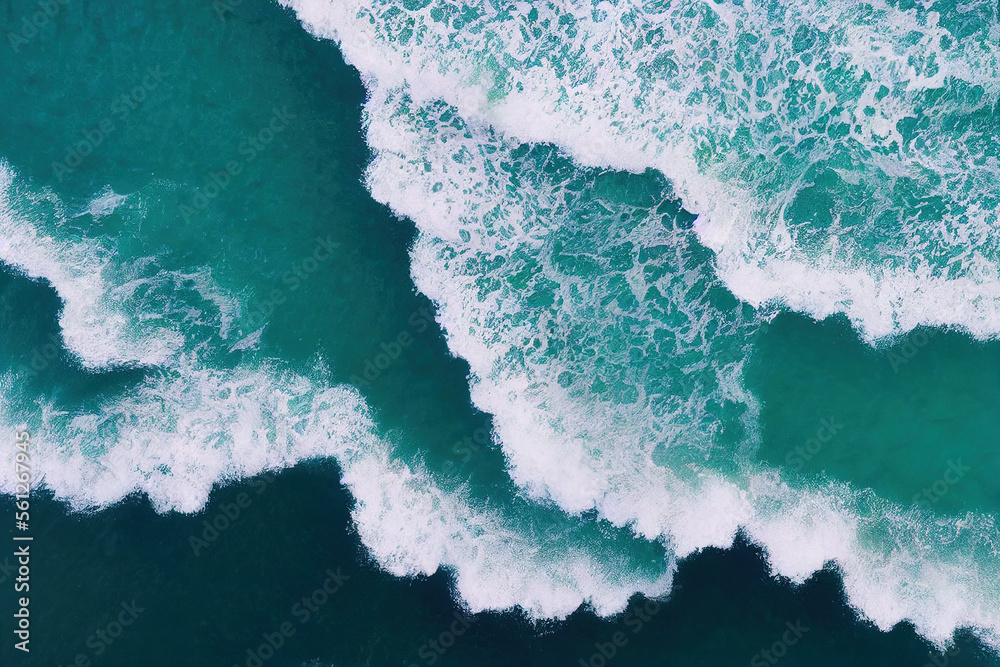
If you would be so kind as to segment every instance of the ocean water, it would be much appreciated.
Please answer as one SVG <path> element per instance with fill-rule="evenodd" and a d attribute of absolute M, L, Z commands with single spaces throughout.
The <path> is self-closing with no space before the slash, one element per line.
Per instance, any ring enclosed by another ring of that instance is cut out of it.
<path fill-rule="evenodd" d="M 1000 665 L 1000 189 L 1000 24 L 995 3 L 625 2 L 462 3 L 433 0 L 233 0 L 107 2 L 0 2 L 0 427 L 0 521 L 15 536 L 16 431 L 28 430 L 32 472 L 31 652 L 15 649 L 14 546 L 0 551 L 1 664 L 41 666 L 645 665 Z"/>

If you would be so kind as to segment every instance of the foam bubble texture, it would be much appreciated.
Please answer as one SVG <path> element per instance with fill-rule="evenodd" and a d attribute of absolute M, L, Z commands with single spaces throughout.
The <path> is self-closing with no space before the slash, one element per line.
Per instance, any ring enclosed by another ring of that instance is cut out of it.
<path fill-rule="evenodd" d="M 417 463 L 414 468 L 394 458 L 391 445 L 379 436 L 361 398 L 353 388 L 329 386 L 320 362 L 307 378 L 250 354 L 234 368 L 226 350 L 255 348 L 256 337 L 230 345 L 221 343 L 238 306 L 216 287 L 208 270 L 166 271 L 152 258 L 121 265 L 99 241 L 73 236 L 56 197 L 33 197 L 15 189 L 8 172 L 9 205 L 4 211 L 3 260 L 30 277 L 46 279 L 65 303 L 60 322 L 67 345 L 87 367 L 149 365 L 141 379 L 118 391 L 106 390 L 98 404 L 75 405 L 57 397 L 35 396 L 15 371 L 0 378 L 0 425 L 31 430 L 36 481 L 78 511 L 108 507 L 135 493 L 147 496 L 157 511 L 196 512 L 204 507 L 214 486 L 316 458 L 335 457 L 357 502 L 353 515 L 364 544 L 387 570 L 400 576 L 430 575 L 442 567 L 452 571 L 457 592 L 473 611 L 519 607 L 536 617 L 565 617 L 585 603 L 604 615 L 620 611 L 637 590 L 656 597 L 668 593 L 675 563 L 669 558 L 658 563 L 624 553 L 591 526 L 552 512 L 482 510 L 462 489 L 444 489 Z M 93 200 L 85 213 L 109 213 L 127 199 L 105 192 Z M 0 492 L 14 493 L 13 452 L 8 452 L 0 479 Z M 163 336 L 183 330 L 185 339 Z"/>
<path fill-rule="evenodd" d="M 32 279 L 47 281 L 64 303 L 58 318 L 63 342 L 86 369 L 100 369 L 115 366 L 153 366 L 163 364 L 184 350 L 214 337 L 225 337 L 231 319 L 238 314 L 238 306 L 213 283 L 209 270 L 196 268 L 188 271 L 163 271 L 153 257 L 120 261 L 112 244 L 101 238 L 89 237 L 70 226 L 61 201 L 51 193 L 36 193 L 17 183 L 10 168 L 0 163 L 0 263 Z M 95 198 L 87 212 L 107 214 L 124 202 L 123 197 L 105 192 Z M 201 303 L 194 311 L 191 303 Z M 190 341 L 180 332 L 187 331 Z"/>
<path fill-rule="evenodd" d="M 534 498 L 553 500 L 571 514 L 596 509 L 601 516 L 648 539 L 663 539 L 677 558 L 710 546 L 729 546 L 740 527 L 765 548 L 776 573 L 800 582 L 832 560 L 842 571 L 850 603 L 884 630 L 907 618 L 930 639 L 945 644 L 957 627 L 975 627 L 988 642 L 997 639 L 999 598 L 996 519 L 981 515 L 945 519 L 898 506 L 842 484 L 810 488 L 794 486 L 752 462 L 757 414 L 756 400 L 740 387 L 742 361 L 763 318 L 729 296 L 714 277 L 710 258 L 677 208 L 665 203 L 671 189 L 653 174 L 634 177 L 576 166 L 552 147 L 524 147 L 481 126 L 467 125 L 454 108 L 439 102 L 416 103 L 405 90 L 371 86 L 366 115 L 370 143 L 377 153 L 367 176 L 373 195 L 415 221 L 422 232 L 411 254 L 417 286 L 435 300 L 452 349 L 470 362 L 474 403 L 492 414 L 514 480 Z"/>
<path fill-rule="evenodd" d="M 379 436 L 359 394 L 352 388 L 327 386 L 319 369 L 309 378 L 265 364 L 255 369 L 205 370 L 183 361 L 174 370 L 149 377 L 138 386 L 102 403 L 100 410 L 68 409 L 45 403 L 39 417 L 23 420 L 6 395 L 0 419 L 5 428 L 26 427 L 31 430 L 37 481 L 77 510 L 106 507 L 135 492 L 147 495 L 157 511 L 195 512 L 205 506 L 213 485 L 287 467 L 304 460 L 333 456 L 342 466 L 343 480 L 358 501 L 352 515 L 365 545 L 382 566 L 397 576 L 429 575 L 444 567 L 453 572 L 456 591 L 473 611 L 519 607 L 538 617 L 565 617 L 585 603 L 604 615 L 621 611 L 635 590 L 654 596 L 667 594 L 675 565 L 669 559 L 656 568 L 642 567 L 580 535 L 570 526 L 531 526 L 504 514 L 480 508 L 459 491 L 444 491 L 423 468 L 409 466 L 394 458 L 390 444 Z M 0 478 L 0 492 L 14 493 L 13 454 L 7 454 Z M 0 383 L 10 393 L 10 382 Z"/>
<path fill-rule="evenodd" d="M 503 6 L 487 2 L 360 0 L 285 0 L 316 35 L 337 39 L 346 57 L 366 76 L 386 87 L 405 87 L 414 100 L 444 99 L 468 121 L 486 123 L 517 141 L 557 143 L 581 164 L 631 170 L 656 169 L 669 178 L 687 210 L 699 215 L 698 238 L 717 253 L 719 273 L 735 295 L 752 304 L 778 303 L 818 317 L 844 312 L 868 340 L 897 335 L 918 325 L 956 326 L 984 339 L 1000 333 L 1000 273 L 996 205 L 1000 198 L 1000 154 L 993 138 L 1000 89 L 996 9 L 992 3 L 922 2 L 905 11 L 884 2 L 763 2 L 719 3 L 636 1 L 618 3 L 548 2 Z"/>

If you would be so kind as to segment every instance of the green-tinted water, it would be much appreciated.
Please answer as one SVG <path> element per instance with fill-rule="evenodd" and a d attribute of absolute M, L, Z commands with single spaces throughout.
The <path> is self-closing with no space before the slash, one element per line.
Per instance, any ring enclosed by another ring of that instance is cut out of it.
<path fill-rule="evenodd" d="M 761 116 L 729 114 L 740 87 L 720 84 L 707 103 L 678 79 L 697 55 L 722 70 L 779 72 L 761 55 L 760 26 L 745 26 L 748 60 L 699 43 L 726 21 L 684 12 L 641 20 L 682 27 L 697 17 L 689 51 L 662 58 L 661 37 L 644 31 L 635 59 L 654 58 L 642 69 L 635 113 L 621 98 L 605 135 L 590 126 L 569 137 L 587 108 L 570 78 L 630 81 L 620 54 L 596 67 L 581 45 L 589 48 L 598 12 L 297 6 L 300 14 L 262 1 L 141 3 L 126 6 L 67 1 L 29 38 L 22 22 L 40 6 L 19 0 L 0 5 L 0 424 L 31 430 L 35 477 L 45 488 L 33 497 L 32 640 L 30 655 L 15 651 L 5 628 L 2 665 L 69 665 L 80 654 L 95 665 L 253 665 L 252 651 L 287 620 L 294 634 L 263 665 L 633 665 L 776 664 L 763 656 L 784 641 L 782 664 L 926 664 L 933 651 L 923 636 L 950 639 L 957 626 L 959 653 L 948 664 L 997 664 L 987 645 L 1000 617 L 995 517 L 1000 512 L 1000 347 L 955 330 L 959 324 L 988 339 L 991 207 L 996 207 L 981 178 L 963 189 L 926 165 L 925 180 L 900 180 L 889 204 L 871 193 L 887 176 L 860 152 L 854 163 L 835 145 L 827 156 L 809 153 L 842 138 L 825 109 L 822 132 L 785 153 L 763 139 L 790 140 L 780 119 L 799 127 L 819 89 L 800 89 L 804 107 L 774 120 L 763 105 L 763 83 L 747 87 Z M 745 249 L 718 248 L 721 208 L 709 210 L 702 177 L 785 200 L 781 216 L 807 260 L 887 256 L 886 266 L 933 260 L 935 275 L 971 274 L 979 283 L 936 310 L 920 311 L 933 286 L 864 304 L 864 280 L 837 291 L 807 272 L 776 275 L 804 256 L 753 254 L 769 242 L 787 249 L 786 233 L 770 225 L 769 205 L 733 210 Z M 994 110 L 987 95 L 961 84 L 920 94 L 917 124 L 889 125 L 905 133 L 919 159 L 944 154 L 988 168 L 993 148 L 981 142 Z M 795 53 L 814 48 L 824 87 L 841 83 L 841 98 L 870 103 L 877 120 L 913 102 L 903 88 L 868 99 L 844 68 L 820 66 L 846 39 L 838 20 L 869 25 L 849 12 L 822 17 L 823 35 L 797 34 Z M 440 78 L 417 94 L 422 50 L 471 39 L 470 59 L 519 33 L 510 26 L 543 22 L 520 35 L 536 47 L 527 65 L 491 54 L 471 75 L 450 51 L 434 56 Z M 656 123 L 632 122 L 684 90 L 684 105 L 711 111 L 733 132 L 706 137 L 692 164 L 681 158 L 687 115 L 662 107 Z M 532 110 L 533 125 L 509 110 L 528 109 L 533 84 L 520 71 L 549 66 L 566 80 L 557 102 Z M 339 568 L 350 577 L 306 621 L 293 605 Z M 94 639 L 132 600 L 144 611 L 115 640 Z M 0 558 L 4 617 L 12 618 L 10 565 Z M 940 20 L 954 36 L 968 32 L 947 10 Z M 628 148 L 609 161 L 601 135 Z M 309 36 L 339 25 L 341 44 Z M 792 25 L 802 17 L 774 10 L 767 20 Z M 848 312 L 819 321 L 787 311 Z M 609 19 L 639 34 L 628 10 Z M 830 237 L 861 245 L 843 252 L 827 247 Z M 791 625 L 810 629 L 794 642 L 782 638 Z M 474 610 L 468 631 L 443 635 Z M 3 525 L 13 526 L 13 504 L 4 496 Z M 922 31 L 933 23 L 923 8 L 913 18 Z M 970 154 L 935 153 L 934 140 Z M 917 75 L 929 72 L 927 62 L 909 53 Z M 927 184 L 961 193 L 947 202 Z M 876 199 L 882 217 L 859 211 Z M 869 337 L 895 331 L 898 337 L 873 343 Z"/>

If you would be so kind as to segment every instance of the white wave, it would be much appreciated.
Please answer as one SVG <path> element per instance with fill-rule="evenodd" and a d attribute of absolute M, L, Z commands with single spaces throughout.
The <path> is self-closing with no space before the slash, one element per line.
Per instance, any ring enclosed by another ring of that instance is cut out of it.
<path fill-rule="evenodd" d="M 532 154 L 482 128 L 464 125 L 445 104 L 413 102 L 405 91 L 369 84 L 368 138 L 377 155 L 367 177 L 374 196 L 415 221 L 421 233 L 411 253 L 414 280 L 436 303 L 451 349 L 471 364 L 473 402 L 491 414 L 514 480 L 534 498 L 552 500 L 571 514 L 596 509 L 600 516 L 647 539 L 664 539 L 678 559 L 709 546 L 727 547 L 741 528 L 766 550 L 775 573 L 799 583 L 831 561 L 841 570 L 850 604 L 884 630 L 908 618 L 923 635 L 942 645 L 950 641 L 956 628 L 969 627 L 1000 649 L 1000 537 L 994 517 L 971 514 L 957 519 L 920 514 L 841 484 L 814 489 L 791 486 L 776 473 L 760 469 L 743 456 L 757 418 L 755 399 L 740 388 L 740 362 L 720 362 L 720 345 L 743 345 L 759 319 L 741 323 L 737 309 L 721 311 L 708 296 L 711 281 L 705 261 L 695 258 L 689 234 L 658 227 L 661 216 L 636 205 L 605 199 L 599 179 L 563 165 L 541 150 Z M 639 388 L 632 401 L 614 400 L 588 386 L 595 377 L 632 382 Z M 713 415 L 740 407 L 749 432 L 732 442 L 722 430 L 739 416 L 718 422 Z M 606 260 L 620 247 L 632 248 L 615 269 Z M 595 263 L 580 276 L 570 260 Z M 641 250 L 662 249 L 643 264 Z M 625 340 L 617 351 L 608 345 L 608 338 Z M 652 351 L 642 351 L 650 341 L 663 341 Z"/>
<path fill-rule="evenodd" d="M 594 557 L 594 547 L 574 546 L 573 539 L 554 539 L 553 530 L 528 530 L 495 513 L 478 508 L 460 492 L 444 492 L 427 473 L 393 458 L 390 445 L 379 437 L 358 393 L 347 386 L 330 387 L 317 377 L 312 379 L 268 366 L 252 370 L 213 371 L 198 368 L 192 359 L 185 358 L 177 369 L 156 375 L 95 411 L 59 410 L 48 403 L 39 418 L 19 421 L 10 413 L 0 412 L 3 428 L 29 428 L 36 481 L 77 510 L 106 507 L 134 493 L 147 494 L 157 511 L 196 512 L 204 507 L 214 485 L 284 468 L 309 459 L 333 456 L 342 466 L 343 480 L 357 501 L 353 516 L 364 544 L 387 570 L 399 576 L 429 575 L 441 568 L 452 570 L 456 589 L 473 611 L 519 606 L 537 616 L 564 617 L 585 603 L 606 614 L 622 610 L 635 590 L 659 596 L 668 592 L 674 564 L 666 563 L 654 574 L 631 567 L 625 559 Z M 14 493 L 13 453 L 4 451 L 0 476 L 0 492 Z"/>
<path fill-rule="evenodd" d="M 193 345 L 204 341 L 185 341 L 179 322 L 184 322 L 184 331 L 194 331 L 198 322 L 212 329 L 201 336 L 225 338 L 233 320 L 239 313 L 239 305 L 214 284 L 209 270 L 162 271 L 153 258 L 123 260 L 116 255 L 114 244 L 98 238 L 90 238 L 68 229 L 62 203 L 51 193 L 38 194 L 18 185 L 10 168 L 0 162 L 0 262 L 33 280 L 42 280 L 50 284 L 64 304 L 58 317 L 64 344 L 87 369 L 100 369 L 116 366 L 154 366 L 166 363 L 185 347 L 186 342 Z M 108 190 L 91 202 L 88 212 L 96 216 L 109 214 L 127 199 Z M 192 310 L 192 299 L 177 299 L 180 292 L 195 293 L 210 313 Z"/>
<path fill-rule="evenodd" d="M 181 335 L 169 330 L 143 331 L 136 326 L 113 295 L 114 285 L 107 280 L 114 261 L 113 253 L 95 241 L 83 238 L 75 240 L 60 239 L 40 228 L 37 218 L 61 219 L 57 211 L 51 212 L 32 205 L 31 196 L 15 187 L 13 173 L 6 165 L 0 164 L 0 262 L 33 279 L 45 280 L 56 290 L 64 304 L 59 320 L 64 342 L 86 367 L 97 368 L 120 364 L 154 365 L 162 362 L 177 350 L 181 343 Z M 29 219 L 24 207 L 36 215 Z"/>
<path fill-rule="evenodd" d="M 171 325 L 181 321 L 190 339 L 203 327 L 223 337 L 240 307 L 216 288 L 207 269 L 189 272 L 159 270 L 153 258 L 118 264 L 112 252 L 93 239 L 66 240 L 66 230 L 39 231 L 41 212 L 18 210 L 11 200 L 28 196 L 15 190 L 10 172 L 5 170 L 1 258 L 16 270 L 51 283 L 65 304 L 60 320 L 66 345 L 90 368 L 136 364 L 157 365 L 141 383 L 103 400 L 99 409 L 84 409 L 26 395 L 18 377 L 7 375 L 0 382 L 0 425 L 31 430 L 34 482 L 79 511 L 108 507 L 133 494 L 145 494 L 158 512 L 202 510 L 214 485 L 292 466 L 309 458 L 334 457 L 342 467 L 345 482 L 358 502 L 353 516 L 365 545 L 388 570 L 400 576 L 430 575 L 442 567 L 453 572 L 456 590 L 473 611 L 519 607 L 538 617 L 564 617 L 585 604 L 606 615 L 622 610 L 636 590 L 655 596 L 669 593 L 674 561 L 640 567 L 614 552 L 582 544 L 570 525 L 527 526 L 501 514 L 479 509 L 460 492 L 441 490 L 429 474 L 394 459 L 386 442 L 378 437 L 356 391 L 267 366 L 214 371 L 207 363 L 210 353 L 200 341 L 182 340 Z M 0 493 L 14 493 L 13 452 L 0 455 Z M 236 343 L 231 349 L 255 348 L 261 330 Z M 160 324 L 156 337 L 135 335 L 150 332 L 141 324 L 152 320 Z M 64 218 L 51 213 L 56 225 Z"/>
<path fill-rule="evenodd" d="M 428 477 L 382 455 L 345 466 L 344 480 L 359 503 L 353 515 L 364 544 L 384 569 L 398 576 L 430 575 L 444 567 L 453 573 L 455 592 L 471 611 L 521 609 L 534 618 L 565 618 L 585 604 L 603 616 L 621 612 L 632 595 L 638 591 L 652 598 L 668 594 L 677 561 L 668 559 L 658 577 L 636 570 L 626 557 L 596 556 L 594 543 L 581 542 L 569 529 L 560 531 L 552 525 L 536 531 L 496 514 L 474 510 L 461 495 L 435 487 Z"/>
<path fill-rule="evenodd" d="M 955 24 L 977 20 L 979 5 L 943 14 L 933 7 L 901 11 L 887 4 L 747 2 L 738 7 L 721 4 L 543 2 L 502 11 L 489 3 L 438 1 L 413 9 L 388 0 L 284 0 L 315 35 L 337 40 L 346 58 L 370 81 L 387 88 L 404 88 L 418 106 L 433 98 L 448 102 L 470 123 L 486 123 L 514 141 L 554 143 L 569 152 L 579 164 L 635 171 L 656 168 L 671 180 L 686 209 L 699 215 L 698 237 L 717 253 L 719 274 L 735 294 L 752 305 L 778 303 L 820 318 L 843 311 L 868 340 L 901 334 L 919 324 L 960 327 L 983 339 L 1000 335 L 1000 258 L 995 207 L 983 203 L 997 200 L 1000 169 L 988 126 L 949 133 L 973 112 L 987 112 L 1000 94 L 1000 65 L 991 5 L 974 35 L 954 35 Z M 791 218 L 798 197 L 829 189 L 831 224 Z M 957 94 L 938 103 L 930 92 L 947 85 Z M 900 129 L 908 122 L 930 125 L 910 138 Z M 926 221 L 922 209 L 941 208 L 936 220 Z M 816 186 L 837 173 L 842 182 Z"/>
<path fill-rule="evenodd" d="M 87 208 L 83 212 L 98 220 L 111 214 L 122 204 L 128 200 L 128 196 L 116 194 L 110 186 L 106 186 L 101 193 L 95 196 L 88 204 Z"/>

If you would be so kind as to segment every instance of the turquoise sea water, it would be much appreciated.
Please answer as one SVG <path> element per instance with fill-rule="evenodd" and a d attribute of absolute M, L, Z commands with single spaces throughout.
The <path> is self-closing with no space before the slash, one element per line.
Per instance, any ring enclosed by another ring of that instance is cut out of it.
<path fill-rule="evenodd" d="M 30 430 L 33 473 L 32 653 L 17 652 L 6 624 L 0 657 L 5 665 L 206 665 L 647 665 L 998 664 L 1000 645 L 1000 260 L 997 239 L 997 7 L 985 4 L 551 3 L 524 6 L 435 2 L 140 2 L 127 5 L 69 2 L 0 4 L 0 160 L 0 424 L 11 436 L 0 462 L 4 525 L 14 528 L 15 430 Z M 0 568 L 4 619 L 14 613 L 13 577 Z"/>

